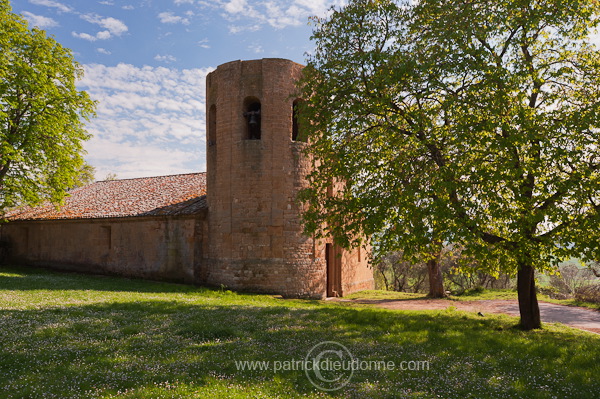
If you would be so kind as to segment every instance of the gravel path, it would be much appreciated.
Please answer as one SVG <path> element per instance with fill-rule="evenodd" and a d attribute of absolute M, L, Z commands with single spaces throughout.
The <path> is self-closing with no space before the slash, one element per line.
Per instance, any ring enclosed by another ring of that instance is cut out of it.
<path fill-rule="evenodd" d="M 459 310 L 486 313 L 502 313 L 515 316 L 519 316 L 518 302 L 515 300 L 491 300 L 469 301 L 454 301 L 443 299 L 392 300 L 342 300 L 343 301 L 370 304 L 389 309 L 404 310 L 441 310 L 452 306 Z M 600 311 L 578 307 L 561 305 L 540 301 L 539 304 L 542 322 L 548 322 L 552 323 L 559 322 L 577 328 L 586 330 L 600 334 Z"/>

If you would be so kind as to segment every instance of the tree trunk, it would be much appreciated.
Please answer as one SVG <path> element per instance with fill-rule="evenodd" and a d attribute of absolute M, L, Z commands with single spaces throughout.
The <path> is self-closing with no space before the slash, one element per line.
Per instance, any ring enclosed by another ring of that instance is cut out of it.
<path fill-rule="evenodd" d="M 379 269 L 379 270 L 384 281 L 386 291 L 389 291 L 389 283 L 387 278 L 385 274 L 385 270 L 383 270 Z"/>
<path fill-rule="evenodd" d="M 534 275 L 534 270 L 532 266 L 528 264 L 520 263 L 517 278 L 518 297 L 520 316 L 520 327 L 525 330 L 537 329 L 541 328 L 541 321 L 539 307 L 536 294 Z"/>
<path fill-rule="evenodd" d="M 442 273 L 439 261 L 439 256 L 428 261 L 427 264 L 429 280 L 429 292 L 428 296 L 434 298 L 441 298 L 445 297 L 445 290 L 444 292 Z"/>

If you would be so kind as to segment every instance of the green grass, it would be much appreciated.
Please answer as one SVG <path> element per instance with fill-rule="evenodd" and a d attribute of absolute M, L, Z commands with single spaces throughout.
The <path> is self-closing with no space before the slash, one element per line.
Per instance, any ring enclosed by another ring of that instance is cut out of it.
<path fill-rule="evenodd" d="M 251 295 L 171 284 L 13 268 L 0 268 L 0 398 L 289 398 L 298 397 L 365 398 L 590 398 L 600 392 L 600 336 L 559 325 L 546 325 L 542 331 L 524 332 L 514 328 L 518 319 L 501 315 L 479 316 L 449 309 L 444 311 L 397 311 L 317 301 L 285 300 L 263 295 Z M 357 359 L 392 362 L 397 366 L 394 370 L 357 370 L 343 389 L 327 392 L 315 388 L 302 370 L 237 370 L 235 361 L 274 361 L 303 360 L 314 345 L 323 341 L 335 341 L 344 345 Z M 429 361 L 429 371 L 401 371 L 402 361 Z"/>
<path fill-rule="evenodd" d="M 364 299 L 369 300 L 404 300 L 425 299 L 427 298 L 426 294 L 418 293 L 411 293 L 391 291 L 379 290 L 366 290 L 351 294 L 344 297 L 345 299 L 362 300 Z"/>

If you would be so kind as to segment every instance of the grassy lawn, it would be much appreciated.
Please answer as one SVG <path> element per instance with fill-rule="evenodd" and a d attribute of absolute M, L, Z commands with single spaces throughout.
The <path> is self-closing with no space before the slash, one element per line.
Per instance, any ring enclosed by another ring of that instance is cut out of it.
<path fill-rule="evenodd" d="M 397 311 L 317 301 L 285 300 L 263 295 L 250 295 L 171 284 L 3 267 L 0 275 L 0 398 L 281 398 L 304 397 L 364 398 L 593 398 L 600 390 L 600 336 L 560 326 L 548 325 L 543 330 L 526 333 L 513 328 L 518 319 L 494 314 L 484 318 L 458 311 Z M 273 370 L 275 364 L 304 360 L 312 347 L 323 341 L 334 341 L 345 346 L 357 360 L 394 363 L 395 369 L 356 370 L 342 390 L 326 391 L 316 388 L 304 371 L 291 369 Z M 266 370 L 240 370 L 235 361 L 270 361 Z M 429 370 L 402 370 L 410 361 L 429 362 Z"/>
<path fill-rule="evenodd" d="M 427 295 L 420 293 L 411 293 L 391 291 L 379 290 L 366 290 L 351 294 L 344 297 L 345 299 L 364 300 L 408 300 L 423 299 L 427 299 Z"/>

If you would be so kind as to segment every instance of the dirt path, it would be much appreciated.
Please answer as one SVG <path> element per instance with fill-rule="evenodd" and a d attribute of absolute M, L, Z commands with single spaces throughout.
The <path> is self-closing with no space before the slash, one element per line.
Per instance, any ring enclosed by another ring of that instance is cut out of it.
<path fill-rule="evenodd" d="M 370 304 L 389 309 L 404 310 L 442 310 L 452 306 L 459 310 L 486 313 L 502 313 L 515 316 L 519 316 L 518 302 L 515 300 L 491 300 L 469 301 L 456 301 L 441 299 L 393 300 L 342 300 L 343 301 Z M 577 307 L 561 305 L 545 302 L 539 302 L 540 310 L 542 321 L 551 323 L 558 322 L 577 328 L 586 330 L 600 334 L 600 311 Z"/>

